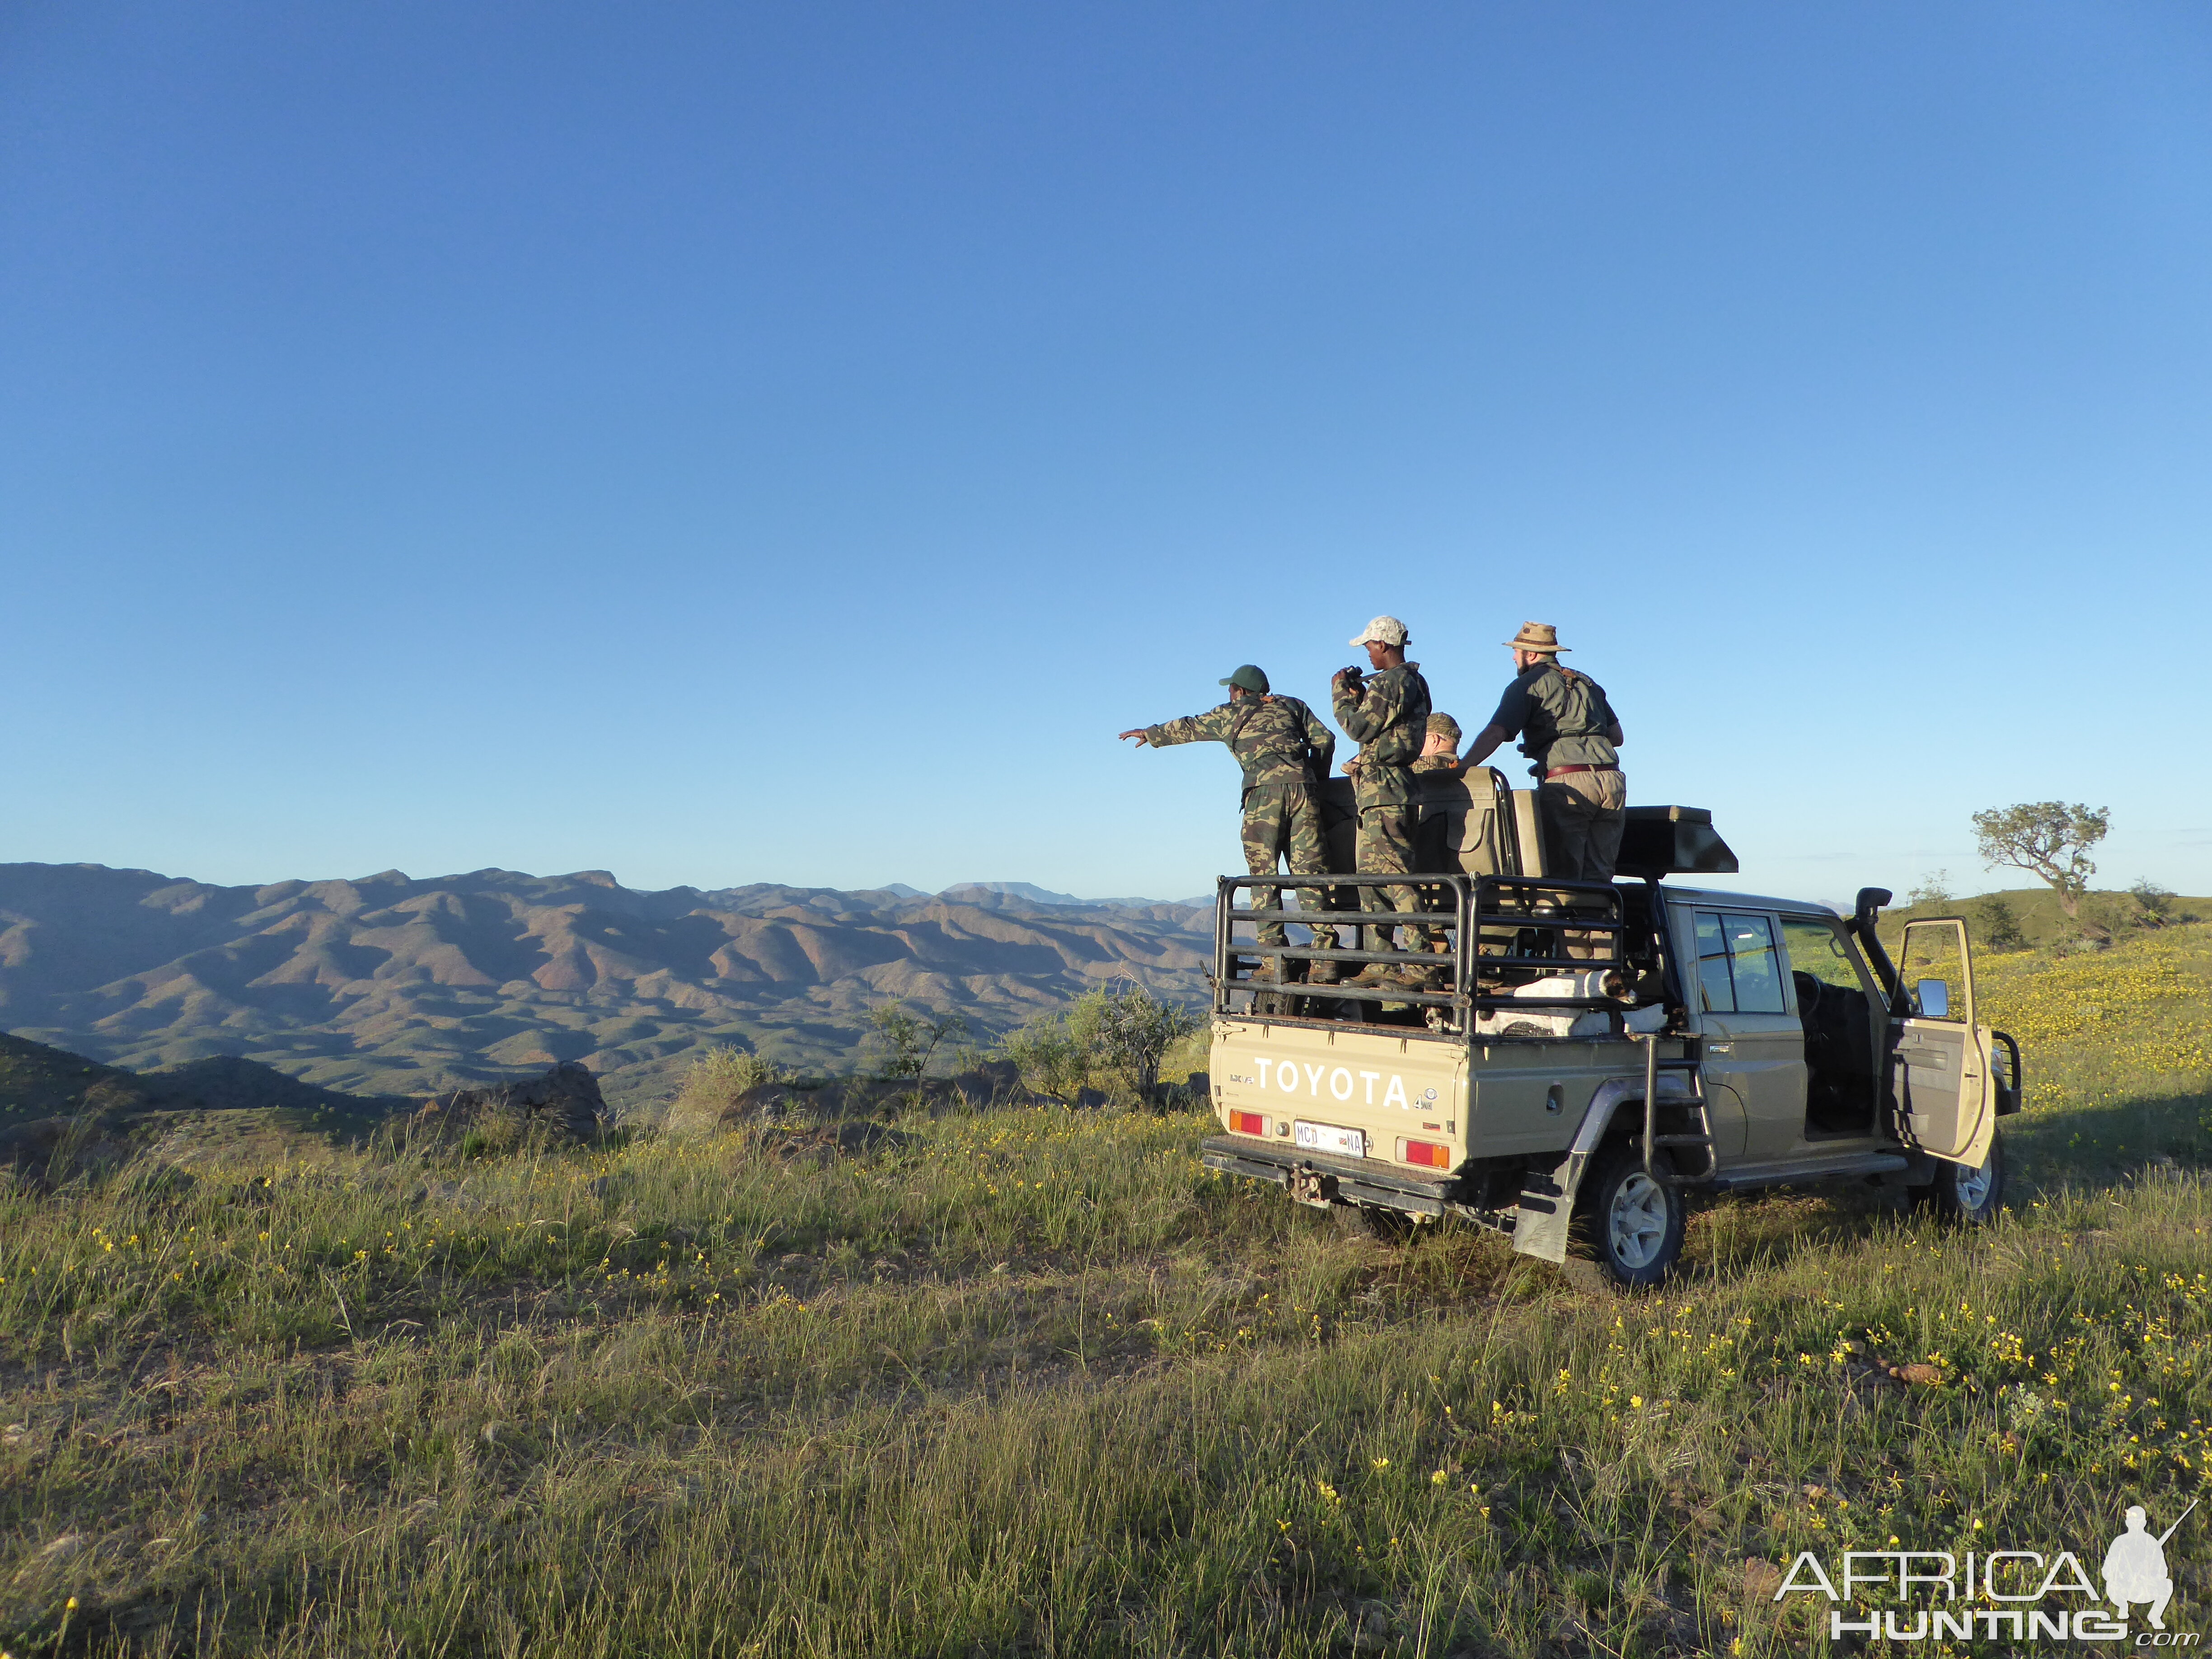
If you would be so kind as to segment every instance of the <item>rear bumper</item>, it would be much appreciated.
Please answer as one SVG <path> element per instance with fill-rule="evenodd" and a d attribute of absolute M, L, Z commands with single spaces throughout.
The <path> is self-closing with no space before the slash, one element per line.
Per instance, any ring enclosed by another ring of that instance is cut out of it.
<path fill-rule="evenodd" d="M 1362 1203 L 1437 1218 L 1453 1206 L 1454 1182 L 1449 1179 L 1431 1179 L 1398 1171 L 1375 1160 L 1354 1158 L 1292 1148 L 1280 1148 L 1244 1136 L 1209 1136 L 1201 1144 L 1201 1159 L 1207 1169 L 1283 1185 L 1303 1201 Z"/>

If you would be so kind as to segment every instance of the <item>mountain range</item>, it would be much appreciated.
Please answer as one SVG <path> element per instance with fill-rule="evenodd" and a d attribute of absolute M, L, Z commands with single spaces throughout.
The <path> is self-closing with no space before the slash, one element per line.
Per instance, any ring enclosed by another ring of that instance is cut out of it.
<path fill-rule="evenodd" d="M 857 891 L 757 884 L 724 890 L 631 890 L 600 870 L 544 878 L 495 869 L 417 880 L 394 870 L 364 878 L 229 887 L 100 865 L 0 864 L 0 1028 L 136 1071 L 226 1055 L 259 1060 L 303 1081 L 356 1095 L 413 1095 L 580 1060 L 600 1076 L 611 1102 L 665 1093 L 701 1043 L 733 1042 L 799 1068 L 848 1070 L 862 1057 L 870 1010 L 886 1000 L 964 1018 L 978 1038 L 993 1036 L 1098 984 L 1127 975 L 1182 1001 L 1202 1000 L 1211 951 L 1211 914 L 1193 905 L 1137 900 L 1086 901 L 1018 883 L 966 884 L 933 896 L 893 888 Z"/>

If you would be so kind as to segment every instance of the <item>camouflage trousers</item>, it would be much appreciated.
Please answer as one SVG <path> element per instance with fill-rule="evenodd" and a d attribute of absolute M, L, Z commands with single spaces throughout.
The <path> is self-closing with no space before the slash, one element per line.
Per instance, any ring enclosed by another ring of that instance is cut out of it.
<path fill-rule="evenodd" d="M 1275 874 L 1279 859 L 1286 859 L 1291 874 L 1325 874 L 1328 872 L 1319 806 L 1304 781 L 1259 785 L 1245 792 L 1243 840 L 1249 874 L 1259 876 Z M 1298 904 L 1303 912 L 1318 913 L 1325 909 L 1325 896 L 1319 888 L 1298 888 Z M 1259 943 L 1280 945 L 1288 942 L 1284 925 L 1279 921 L 1258 924 Z M 1280 889 L 1255 888 L 1252 895 L 1254 908 L 1279 908 Z M 1314 926 L 1315 945 L 1319 949 L 1336 949 L 1335 929 Z"/>
<path fill-rule="evenodd" d="M 1419 809 L 1417 802 L 1360 805 L 1358 819 L 1355 868 L 1361 873 L 1413 872 L 1416 867 L 1415 837 Z M 1409 885 L 1362 888 L 1364 909 L 1371 913 L 1415 913 L 1422 908 L 1416 888 Z M 1413 936 L 1404 948 L 1419 949 L 1422 941 L 1441 941 L 1441 929 L 1405 930 Z M 1396 927 L 1376 927 L 1375 949 L 1395 949 Z"/>

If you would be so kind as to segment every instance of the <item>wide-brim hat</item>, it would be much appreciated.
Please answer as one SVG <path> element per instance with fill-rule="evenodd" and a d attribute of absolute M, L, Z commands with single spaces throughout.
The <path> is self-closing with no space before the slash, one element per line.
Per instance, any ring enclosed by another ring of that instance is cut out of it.
<path fill-rule="evenodd" d="M 1405 624 L 1394 617 L 1386 614 L 1375 617 L 1362 632 L 1348 641 L 1352 647 L 1361 647 L 1371 641 L 1391 647 L 1402 647 L 1409 636 Z"/>
<path fill-rule="evenodd" d="M 1555 629 L 1553 625 L 1525 621 L 1516 636 L 1504 643 L 1511 649 L 1534 653 L 1557 654 L 1570 649 L 1559 644 Z"/>
<path fill-rule="evenodd" d="M 1240 666 L 1229 676 L 1217 682 L 1222 685 L 1239 688 L 1256 695 L 1267 695 L 1270 689 L 1269 681 L 1263 671 L 1255 665 L 1247 664 Z"/>

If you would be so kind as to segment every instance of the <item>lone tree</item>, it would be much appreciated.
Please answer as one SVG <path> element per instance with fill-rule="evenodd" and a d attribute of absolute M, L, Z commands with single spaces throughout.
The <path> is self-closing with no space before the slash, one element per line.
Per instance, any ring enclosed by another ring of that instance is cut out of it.
<path fill-rule="evenodd" d="M 1986 866 L 2018 867 L 2045 879 L 2055 890 L 2062 910 L 2070 921 L 2079 921 L 2079 903 L 2096 866 L 2087 855 L 2089 848 L 2106 836 L 2109 825 L 2110 809 L 2045 801 L 1989 810 L 1973 814 L 1978 852 Z"/>
<path fill-rule="evenodd" d="M 1159 1072 L 1170 1047 L 1198 1028 L 1198 1021 L 1186 1007 L 1156 998 L 1147 988 L 1133 980 L 1101 990 L 1096 1021 L 1097 1038 L 1102 1058 L 1124 1073 L 1140 1099 L 1149 1103 L 1158 1103 Z"/>

